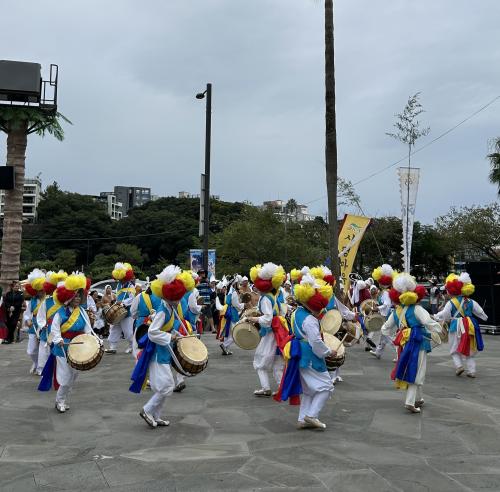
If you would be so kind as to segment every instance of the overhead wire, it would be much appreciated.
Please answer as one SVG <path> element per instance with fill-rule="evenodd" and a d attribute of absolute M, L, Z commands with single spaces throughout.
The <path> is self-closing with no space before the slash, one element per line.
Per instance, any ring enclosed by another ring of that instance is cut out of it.
<path fill-rule="evenodd" d="M 500 99 L 500 95 L 494 98 L 474 112 L 427 143 L 416 149 L 411 152 L 411 156 L 418 153 L 432 145 L 483 111 Z M 372 173 L 364 178 L 352 183 L 355 186 L 371 179 L 376 176 L 405 161 L 409 157 L 406 154 L 404 157 L 389 165 Z M 327 194 L 320 197 L 304 203 L 307 205 L 323 199 L 327 197 Z"/>

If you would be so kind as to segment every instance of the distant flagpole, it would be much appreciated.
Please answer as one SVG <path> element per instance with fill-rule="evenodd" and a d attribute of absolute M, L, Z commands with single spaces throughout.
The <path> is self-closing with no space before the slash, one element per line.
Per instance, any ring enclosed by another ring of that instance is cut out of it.
<path fill-rule="evenodd" d="M 400 184 L 402 229 L 402 248 L 403 268 L 405 272 L 411 272 L 411 254 L 412 246 L 413 228 L 415 217 L 415 212 L 420 172 L 420 168 L 404 167 L 400 167 L 398 170 Z"/>

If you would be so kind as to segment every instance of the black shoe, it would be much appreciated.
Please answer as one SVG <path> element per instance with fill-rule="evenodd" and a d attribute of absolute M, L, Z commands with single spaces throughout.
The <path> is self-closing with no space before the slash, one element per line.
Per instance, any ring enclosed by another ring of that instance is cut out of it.
<path fill-rule="evenodd" d="M 364 352 L 368 352 L 372 349 L 370 347 L 366 346 L 364 350 L 366 351 Z"/>
<path fill-rule="evenodd" d="M 181 382 L 174 388 L 173 392 L 181 392 L 186 388 L 186 384 L 184 382 Z"/>
<path fill-rule="evenodd" d="M 226 356 L 227 354 L 228 356 L 228 352 L 222 342 L 220 345 L 220 347 L 222 351 L 222 355 Z"/>

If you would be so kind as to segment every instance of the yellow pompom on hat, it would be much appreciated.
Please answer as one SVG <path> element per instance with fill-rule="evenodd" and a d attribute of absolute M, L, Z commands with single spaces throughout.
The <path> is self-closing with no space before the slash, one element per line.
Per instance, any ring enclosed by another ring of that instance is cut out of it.
<path fill-rule="evenodd" d="M 397 274 L 389 264 L 383 264 L 373 270 L 372 274 L 372 278 L 377 282 L 378 282 L 380 286 L 386 287 L 390 287 L 393 281 Z"/>
<path fill-rule="evenodd" d="M 292 269 L 290 273 L 290 276 L 291 280 L 294 284 L 296 283 L 300 283 L 301 280 L 303 276 L 309 273 L 310 273 L 310 269 L 308 266 L 304 266 L 300 269 Z"/>
<path fill-rule="evenodd" d="M 44 284 L 45 280 L 45 273 L 41 270 L 36 268 L 27 276 L 27 282 L 24 287 L 27 293 L 31 296 L 36 296 L 38 292 L 43 291 Z"/>
<path fill-rule="evenodd" d="M 393 288 L 399 295 L 399 301 L 402 305 L 407 306 L 415 304 L 425 295 L 425 288 L 422 286 L 418 286 L 414 277 L 408 273 L 404 272 L 396 275 L 392 283 L 393 284 Z"/>
<path fill-rule="evenodd" d="M 333 294 L 333 289 L 331 285 L 320 278 L 316 278 L 310 274 L 306 274 L 302 278 L 300 283 L 294 286 L 294 293 L 296 298 L 300 303 L 313 311 L 318 312 L 325 308 L 328 304 Z"/>
<path fill-rule="evenodd" d="M 133 267 L 128 263 L 117 262 L 112 272 L 112 276 L 115 280 L 124 282 L 132 280 L 134 278 L 134 274 Z"/>
<path fill-rule="evenodd" d="M 262 265 L 256 265 L 250 269 L 250 278 L 257 290 L 263 293 L 271 292 L 274 289 L 279 289 L 286 279 L 286 273 L 284 269 L 281 265 L 277 265 L 271 262 L 269 262 Z"/>
<path fill-rule="evenodd" d="M 65 280 L 60 282 L 59 283 L 55 292 L 54 295 L 56 301 L 61 304 L 66 304 L 72 300 L 78 293 L 80 291 L 84 291 L 88 289 L 90 281 L 82 272 L 73 272 L 72 274 L 67 276 Z"/>
<path fill-rule="evenodd" d="M 311 268 L 311 273 L 315 278 L 320 279 L 333 286 L 335 286 L 336 282 L 335 276 L 334 276 L 332 272 L 328 267 L 324 265 L 322 265 L 315 267 Z"/>
<path fill-rule="evenodd" d="M 62 270 L 60 270 L 57 272 L 50 271 L 46 273 L 45 280 L 43 287 L 44 291 L 48 294 L 52 294 L 59 284 L 59 283 L 64 281 L 68 276 L 68 274 Z"/>
<path fill-rule="evenodd" d="M 178 266 L 172 265 L 168 265 L 157 277 L 157 279 L 151 282 L 151 291 L 157 296 L 172 302 L 179 302 L 186 293 L 192 291 L 195 287 L 195 281 L 191 271 L 181 270 Z"/>

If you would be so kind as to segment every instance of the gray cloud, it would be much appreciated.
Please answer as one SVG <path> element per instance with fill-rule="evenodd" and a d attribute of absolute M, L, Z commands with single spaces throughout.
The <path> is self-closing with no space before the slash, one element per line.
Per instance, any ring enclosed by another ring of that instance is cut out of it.
<path fill-rule="evenodd" d="M 28 175 L 40 172 L 45 183 L 57 180 L 64 188 L 91 194 L 110 189 L 116 184 L 150 185 L 157 195 L 175 195 L 179 190 L 197 191 L 203 164 L 204 104 L 193 97 L 210 80 L 214 85 L 213 138 L 213 191 L 230 200 L 250 199 L 256 203 L 276 197 L 311 201 L 312 212 L 324 214 L 326 207 L 324 179 L 323 3 L 311 0 L 215 0 L 123 1 L 22 2 L 3 0 L 4 22 L 0 37 L 3 58 L 60 64 L 60 110 L 74 121 L 63 144 L 31 136 L 28 151 Z M 447 129 L 500 93 L 498 16 L 500 5 L 497 0 L 454 0 L 430 1 L 336 0 L 336 59 L 339 160 L 340 174 L 355 182 L 405 155 L 405 148 L 385 135 L 410 94 L 420 90 L 426 111 L 421 120 L 433 130 L 423 143 Z M 453 205 L 489 202 L 495 199 L 495 188 L 488 184 L 487 141 L 500 134 L 498 115 L 500 101 L 451 134 L 416 156 L 414 163 L 423 169 L 416 218 L 427 222 Z M 399 197 L 396 172 L 394 168 L 358 186 L 367 214 L 399 214 Z"/>

